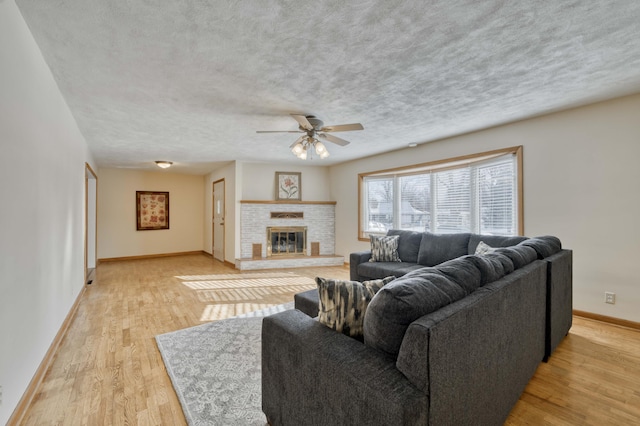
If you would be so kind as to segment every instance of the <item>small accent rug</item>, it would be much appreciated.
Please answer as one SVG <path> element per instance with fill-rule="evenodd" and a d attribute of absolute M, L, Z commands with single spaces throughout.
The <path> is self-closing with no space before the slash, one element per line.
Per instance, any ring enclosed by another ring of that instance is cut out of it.
<path fill-rule="evenodd" d="M 174 388 L 179 399 L 188 425 L 266 425 L 266 419 L 261 409 L 261 331 L 262 317 L 293 308 L 293 302 L 250 313 L 156 336 L 156 341 Z"/>

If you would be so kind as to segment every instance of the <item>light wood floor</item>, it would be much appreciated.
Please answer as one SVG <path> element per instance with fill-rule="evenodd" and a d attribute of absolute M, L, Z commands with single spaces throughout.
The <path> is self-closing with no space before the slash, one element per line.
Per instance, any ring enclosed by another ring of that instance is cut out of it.
<path fill-rule="evenodd" d="M 204 254 L 161 258 L 100 263 L 93 284 L 87 287 L 68 332 L 22 424 L 33 425 L 185 425 L 185 420 L 154 340 L 155 335 L 228 317 L 292 300 L 295 293 L 314 287 L 314 276 L 348 278 L 348 268 L 338 267 L 241 272 L 227 267 Z M 542 363 L 508 419 L 507 425 L 613 425 L 640 424 L 640 332 L 574 316 L 574 327 L 547 364 Z"/>

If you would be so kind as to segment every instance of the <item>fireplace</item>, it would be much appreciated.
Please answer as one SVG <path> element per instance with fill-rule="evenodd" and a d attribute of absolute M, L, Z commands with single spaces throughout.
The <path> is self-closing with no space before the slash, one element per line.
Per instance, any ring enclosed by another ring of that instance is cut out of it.
<path fill-rule="evenodd" d="M 275 256 L 306 255 L 307 251 L 306 246 L 307 230 L 307 226 L 290 226 L 286 227 L 267 227 L 267 248 L 266 246 L 267 257 Z"/>
<path fill-rule="evenodd" d="M 240 257 L 235 260 L 236 269 L 249 270 L 329 266 L 344 266 L 344 256 L 335 255 L 335 202 L 322 201 L 314 202 L 306 202 L 298 201 L 290 203 L 282 201 L 265 202 L 264 200 L 241 200 L 240 237 Z M 295 245 L 298 255 L 290 250 L 289 237 L 280 238 L 274 254 L 274 244 L 271 237 L 267 231 L 268 227 L 278 227 L 286 232 L 291 229 L 303 231 Z M 287 243 L 284 248 L 285 238 Z"/>

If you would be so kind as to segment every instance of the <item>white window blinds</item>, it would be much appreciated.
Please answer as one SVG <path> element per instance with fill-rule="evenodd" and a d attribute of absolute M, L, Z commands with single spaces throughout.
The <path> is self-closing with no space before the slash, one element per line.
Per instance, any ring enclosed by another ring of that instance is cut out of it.
<path fill-rule="evenodd" d="M 478 229 L 479 233 L 501 235 L 513 235 L 517 234 L 516 203 L 516 187 L 517 181 L 516 177 L 515 162 L 508 158 L 504 158 L 485 165 L 475 167 L 475 173 L 477 177 L 478 217 L 479 224 Z"/>
<path fill-rule="evenodd" d="M 378 176 L 370 175 L 363 178 L 365 196 L 362 205 L 364 213 L 364 233 L 385 233 L 389 229 L 401 229 L 442 233 L 470 232 L 499 235 L 516 235 L 518 231 L 517 168 L 516 154 L 509 153 L 498 157 L 449 165 L 439 163 L 437 168 L 414 169 L 409 173 L 386 174 Z"/>

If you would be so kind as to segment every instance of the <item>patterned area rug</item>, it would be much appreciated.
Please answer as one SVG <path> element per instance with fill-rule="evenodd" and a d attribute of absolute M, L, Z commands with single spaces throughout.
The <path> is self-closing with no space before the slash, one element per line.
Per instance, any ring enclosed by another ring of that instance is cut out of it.
<path fill-rule="evenodd" d="M 262 317 L 293 308 L 293 302 L 235 317 L 156 336 L 156 341 L 174 388 L 182 406 L 185 417 L 189 425 L 266 425 L 266 419 L 261 409 L 261 331 Z"/>

